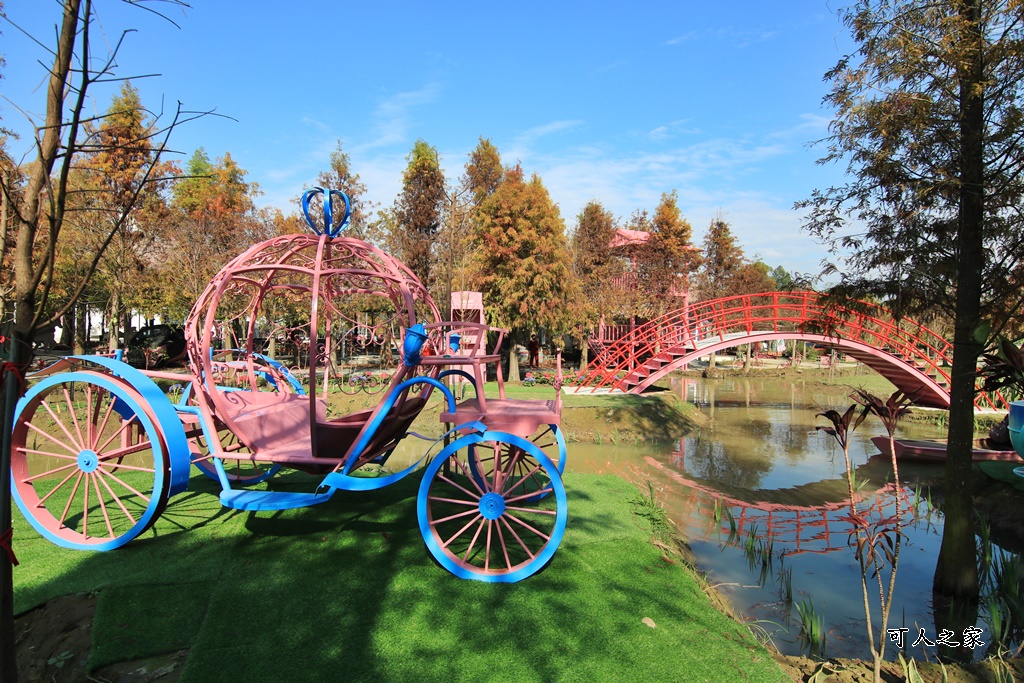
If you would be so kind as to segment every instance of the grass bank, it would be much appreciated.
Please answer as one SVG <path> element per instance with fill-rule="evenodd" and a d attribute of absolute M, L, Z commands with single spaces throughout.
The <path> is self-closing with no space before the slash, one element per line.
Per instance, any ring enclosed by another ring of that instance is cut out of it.
<path fill-rule="evenodd" d="M 415 511 L 416 476 L 376 493 L 341 493 L 318 507 L 274 513 L 242 513 L 220 508 L 213 483 L 197 473 L 187 494 L 175 498 L 153 530 L 117 552 L 91 553 L 61 549 L 40 538 L 19 518 L 14 535 L 20 566 L 14 570 L 16 609 L 20 613 L 60 596 L 87 592 L 97 599 L 88 669 L 180 650 L 180 681 L 552 681 L 721 680 L 787 681 L 765 649 L 743 627 L 714 609 L 693 573 L 653 543 L 648 522 L 631 511 L 636 489 L 615 476 L 567 474 L 570 522 L 561 547 L 546 570 L 517 585 L 497 585 L 457 580 L 432 562 L 419 535 Z"/>
<path fill-rule="evenodd" d="M 640 396 L 626 395 L 563 394 L 562 430 L 567 442 L 611 442 L 632 443 L 652 441 L 663 442 L 678 440 L 705 420 L 696 407 L 669 392 L 657 392 Z M 344 414 L 375 406 L 381 398 L 380 394 L 369 395 L 362 393 L 351 395 L 338 393 L 329 395 L 330 414 Z M 441 411 L 441 400 L 435 396 L 411 429 L 425 435 L 440 436 L 442 432 L 438 417 Z M 554 389 L 549 385 L 525 386 L 518 384 L 506 384 L 507 398 L 522 398 L 550 400 L 555 397 Z M 485 385 L 485 396 L 492 399 L 498 396 L 497 383 L 490 382 Z M 456 398 L 461 400 L 461 392 L 457 387 Z M 466 396 L 471 395 L 472 389 L 467 387 Z"/>

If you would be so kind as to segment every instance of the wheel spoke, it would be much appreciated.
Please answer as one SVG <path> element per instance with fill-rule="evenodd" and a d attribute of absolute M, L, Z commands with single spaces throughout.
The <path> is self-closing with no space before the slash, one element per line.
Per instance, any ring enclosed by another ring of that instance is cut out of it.
<path fill-rule="evenodd" d="M 114 439 L 118 437 L 138 419 L 134 414 L 130 420 L 123 420 L 121 426 L 101 445 L 93 449 L 91 449 L 97 452 L 103 452 L 106 448 Z"/>
<path fill-rule="evenodd" d="M 106 462 L 111 458 L 105 457 L 101 460 L 101 465 L 106 465 L 113 469 L 104 471 L 114 471 L 121 470 L 140 471 L 150 473 L 154 473 L 155 469 L 146 467 L 126 465 L 122 463 L 112 463 Z"/>
<path fill-rule="evenodd" d="M 83 536 L 88 539 L 89 495 L 90 488 L 89 485 L 89 481 L 90 477 L 88 473 L 85 473 L 85 484 L 82 488 L 83 492 L 82 532 Z"/>
<path fill-rule="evenodd" d="M 500 444 L 496 444 L 492 447 L 493 457 L 493 464 L 491 486 L 491 491 L 498 493 L 501 493 L 502 489 L 501 485 L 503 482 L 503 473 L 500 467 Z"/>
<path fill-rule="evenodd" d="M 77 455 L 70 455 L 55 453 L 52 452 L 26 448 L 22 447 L 19 447 L 14 450 L 21 453 L 42 455 L 47 457 L 65 460 L 69 460 L 77 462 Z"/>
<path fill-rule="evenodd" d="M 520 536 L 515 531 L 506 519 L 502 516 L 501 520 L 523 550 L 531 559 L 535 559 L 535 553 L 532 552 L 524 542 Z"/>
<path fill-rule="evenodd" d="M 487 529 L 485 549 L 484 560 L 484 572 L 489 571 L 490 567 L 490 559 L 492 540 L 493 520 L 487 520 Z"/>
<path fill-rule="evenodd" d="M 504 486 L 509 480 L 513 471 L 521 460 L 523 451 L 517 448 L 509 453 L 509 457 L 506 458 L 501 468 L 502 474 L 501 479 L 502 489 L 495 488 L 496 492 L 501 493 L 505 493 Z"/>
<path fill-rule="evenodd" d="M 437 496 L 428 496 L 428 500 L 434 502 L 450 503 L 450 504 L 474 507 L 478 506 L 478 502 L 469 500 L 448 498 Z"/>
<path fill-rule="evenodd" d="M 103 485 L 128 519 L 130 520 L 132 526 L 134 526 L 137 522 L 136 518 L 131 514 L 120 498 L 113 490 L 103 477 L 98 477 L 99 480 Z"/>
<path fill-rule="evenodd" d="M 148 504 L 150 502 L 150 498 L 141 493 L 113 474 L 102 467 L 98 467 L 96 471 L 101 473 L 110 479 L 116 482 L 136 496 L 143 500 Z"/>
<path fill-rule="evenodd" d="M 66 435 L 70 442 L 77 445 L 75 438 L 66 427 L 64 423 L 56 414 L 50 406 L 48 401 L 44 400 L 41 404 L 61 431 Z M 72 452 L 81 451 L 80 446 L 75 449 L 71 449 Z"/>
<path fill-rule="evenodd" d="M 470 556 L 482 529 L 483 529 L 486 520 L 481 516 L 480 520 L 481 520 L 471 540 L 463 557 L 463 562 L 468 562 Z"/>
<path fill-rule="evenodd" d="M 499 544 L 502 550 L 502 555 L 504 559 L 506 568 L 511 570 L 512 566 L 512 563 L 509 556 L 508 549 L 504 536 L 501 523 L 500 522 L 494 525 L 498 534 Z"/>
<path fill-rule="evenodd" d="M 478 515 L 472 519 L 464 526 L 441 545 L 444 548 L 448 547 L 451 543 L 453 541 L 457 538 L 473 524 L 478 518 L 483 519 L 482 515 Z"/>
<path fill-rule="evenodd" d="M 527 508 L 511 506 L 506 506 L 506 510 L 510 510 L 528 514 L 539 514 L 551 516 L 557 516 L 557 511 L 544 509 L 532 508 Z M 531 497 L 538 494 L 532 494 Z"/>
<path fill-rule="evenodd" d="M 73 454 L 77 457 L 77 455 L 81 449 L 70 447 L 52 435 L 36 426 L 30 422 L 25 424 L 34 431 Z"/>
<path fill-rule="evenodd" d="M 504 516 L 531 531 L 545 540 L 545 541 L 550 540 L 550 536 L 544 533 L 522 520 L 515 516 L 510 514 L 503 515 Z"/>
<path fill-rule="evenodd" d="M 81 472 L 76 468 L 65 477 L 62 481 L 52 488 L 49 492 L 39 499 L 38 507 L 42 508 L 44 505 L 46 500 L 67 483 L 75 474 Z"/>
<path fill-rule="evenodd" d="M 473 514 L 478 513 L 478 509 L 475 505 L 474 508 L 466 511 L 461 512 L 439 519 L 435 520 L 435 524 L 441 524 L 451 520 L 468 516 Z"/>
<path fill-rule="evenodd" d="M 112 539 L 115 535 L 107 510 L 106 504 L 103 500 L 98 481 L 101 478 L 97 476 L 90 476 L 95 490 L 97 500 L 103 516 L 108 532 L 108 537 Z"/>
<path fill-rule="evenodd" d="M 66 384 L 62 385 L 63 392 L 70 416 L 77 435 L 77 443 L 86 443 L 83 437 L 72 400 Z"/>
<path fill-rule="evenodd" d="M 146 450 L 151 447 L 151 442 L 147 441 L 138 444 L 104 452 L 98 457 L 102 461 L 108 461 L 115 458 L 122 458 L 128 455 Z M 145 471 L 155 471 L 152 467 Z"/>
<path fill-rule="evenodd" d="M 546 486 L 536 491 L 528 493 L 521 494 L 517 496 L 509 498 L 506 498 L 506 504 L 517 502 L 524 500 L 537 500 L 541 497 L 545 496 L 553 491 L 553 487 Z"/>
<path fill-rule="evenodd" d="M 543 468 L 538 462 L 537 466 L 530 471 L 529 475 L 522 477 L 511 487 L 507 490 L 503 492 L 505 496 L 521 486 L 525 481 L 538 471 L 542 470 Z M 531 493 L 532 496 L 537 494 Z"/>
<path fill-rule="evenodd" d="M 483 496 L 477 495 L 458 484 L 442 474 L 438 473 L 438 479 L 445 482 L 451 486 L 471 497 L 478 500 Z"/>
<path fill-rule="evenodd" d="M 469 480 L 478 491 L 480 495 L 475 497 L 478 498 L 487 492 L 481 486 L 466 464 L 456 457 L 452 457 L 451 460 L 462 472 Z M 470 492 L 463 489 L 449 480 L 445 479 L 454 486 L 456 486 L 470 495 L 475 495 Z"/>
<path fill-rule="evenodd" d="M 77 461 L 66 465 L 34 475 L 28 477 L 20 480 L 24 482 L 30 482 L 55 474 L 59 472 L 77 467 Z"/>
<path fill-rule="evenodd" d="M 99 419 L 99 409 L 103 399 L 101 390 L 89 384 L 85 388 L 85 413 L 89 420 L 86 426 L 86 433 L 90 439 L 87 442 L 91 450 L 96 444 L 96 440 L 106 427 L 106 422 L 111 416 L 111 414 L 114 410 L 114 400 L 110 401 L 106 407 L 106 412 L 101 423 Z M 99 424 L 99 430 L 95 429 L 98 422 Z"/>
<path fill-rule="evenodd" d="M 62 513 L 58 521 L 60 527 L 65 527 L 65 521 L 66 517 L 78 490 L 78 488 L 85 473 L 79 470 L 73 488 Z"/>

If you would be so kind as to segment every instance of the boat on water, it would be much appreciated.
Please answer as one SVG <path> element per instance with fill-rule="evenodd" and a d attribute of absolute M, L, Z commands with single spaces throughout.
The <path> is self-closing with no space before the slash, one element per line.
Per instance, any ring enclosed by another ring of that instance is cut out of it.
<path fill-rule="evenodd" d="M 896 438 L 894 444 L 897 458 L 901 459 L 940 462 L 945 461 L 947 445 L 945 441 L 935 440 L 910 440 Z M 983 438 L 974 440 L 972 460 L 977 461 L 1000 461 L 1024 463 L 1024 459 L 1020 457 L 1012 447 L 1008 448 L 991 444 L 989 439 Z M 890 455 L 889 440 L 888 436 L 877 436 L 871 438 L 872 443 L 885 455 Z"/>

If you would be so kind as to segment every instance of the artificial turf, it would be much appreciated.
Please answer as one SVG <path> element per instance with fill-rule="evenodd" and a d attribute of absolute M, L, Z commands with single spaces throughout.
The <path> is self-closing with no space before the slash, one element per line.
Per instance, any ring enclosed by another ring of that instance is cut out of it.
<path fill-rule="evenodd" d="M 213 484 L 197 473 L 188 492 L 173 499 L 153 530 L 118 551 L 99 553 L 65 550 L 42 539 L 21 519 L 16 520 L 16 548 L 21 565 L 14 572 L 16 611 L 24 611 L 58 596 L 88 591 L 98 594 L 90 667 L 188 649 L 181 681 L 604 681 L 787 681 L 766 650 L 740 625 L 715 610 L 690 571 L 650 543 L 650 530 L 629 511 L 635 488 L 617 477 L 569 473 L 565 479 L 569 500 L 569 525 L 559 550 L 545 571 L 511 586 L 458 580 L 432 561 L 417 530 L 415 498 L 419 478 L 414 476 L 378 492 L 337 494 L 326 504 L 300 510 L 248 513 L 221 509 Z M 277 486 L 308 486 L 309 480 L 299 475 L 284 477 Z"/>

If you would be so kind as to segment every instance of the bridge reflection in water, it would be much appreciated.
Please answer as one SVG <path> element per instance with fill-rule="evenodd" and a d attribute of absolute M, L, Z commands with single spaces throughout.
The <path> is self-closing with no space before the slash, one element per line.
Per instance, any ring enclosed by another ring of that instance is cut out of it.
<path fill-rule="evenodd" d="M 687 537 L 699 569 L 725 594 L 737 612 L 775 632 L 774 642 L 786 655 L 806 652 L 797 637 L 799 622 L 791 606 L 807 598 L 824 618 L 828 632 L 827 657 L 867 657 L 859 566 L 849 536 L 853 530 L 843 454 L 831 437 L 815 429 L 817 412 L 849 405 L 848 388 L 822 386 L 811 381 L 745 378 L 733 381 L 688 380 L 676 390 L 700 405 L 709 423 L 671 448 L 634 459 L 627 475 L 639 482 L 651 480 L 674 525 Z M 890 627 L 926 628 L 934 636 L 930 587 L 942 531 L 942 517 L 922 494 L 915 493 L 915 480 L 941 475 L 941 466 L 908 464 L 901 468 L 905 537 Z M 891 480 L 891 467 L 869 440 L 884 431 L 870 418 L 855 432 L 850 453 L 857 483 L 856 510 L 871 526 L 894 515 L 896 489 Z M 940 429 L 907 424 L 906 432 L 919 438 L 935 437 Z M 936 652 L 910 648 L 910 653 L 919 660 Z M 877 603 L 877 588 L 872 581 L 868 588 Z"/>

